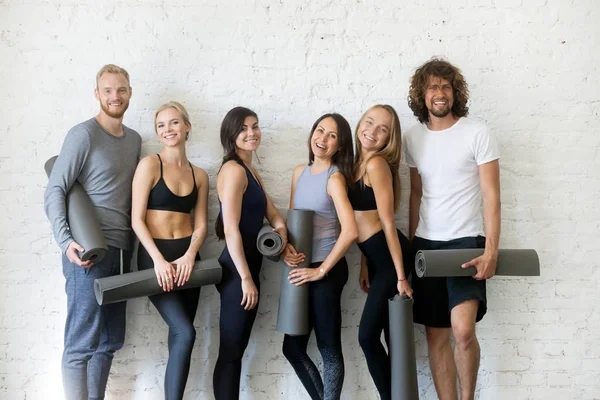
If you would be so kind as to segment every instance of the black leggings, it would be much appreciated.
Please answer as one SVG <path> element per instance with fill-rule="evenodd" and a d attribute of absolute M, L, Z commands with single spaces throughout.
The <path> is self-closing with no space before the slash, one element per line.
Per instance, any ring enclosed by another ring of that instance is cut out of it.
<path fill-rule="evenodd" d="M 189 373 L 191 355 L 196 336 L 196 332 L 193 324 L 199 300 L 200 288 L 194 288 L 179 291 L 149 296 L 149 298 L 169 327 L 168 342 L 169 355 L 164 382 L 165 400 L 182 399 Z M 166 261 L 171 262 L 184 255 L 189 247 L 191 236 L 179 239 L 153 239 L 156 245 Z M 153 261 L 144 247 L 140 244 L 138 251 L 138 270 L 154 268 Z M 197 254 L 196 261 L 200 258 Z"/>
<path fill-rule="evenodd" d="M 220 317 L 220 342 L 218 358 L 215 367 L 213 378 L 213 389 L 216 400 L 237 400 L 239 396 L 240 379 L 243 355 L 247 346 L 259 305 L 258 303 L 253 309 L 246 311 L 241 305 L 243 294 L 241 288 L 241 279 L 226 246 L 218 260 L 223 268 L 223 277 L 221 283 L 216 285 L 220 295 L 221 304 Z M 260 294 L 260 282 L 259 277 L 262 261 L 262 255 L 257 251 L 256 244 L 257 234 L 250 234 L 242 233 L 243 248 L 252 278 Z"/>
<path fill-rule="evenodd" d="M 316 366 L 306 353 L 310 334 L 295 336 L 285 335 L 283 343 L 283 353 L 293 367 L 302 383 L 313 400 L 336 400 L 340 398 L 344 377 L 344 364 L 341 341 L 341 306 L 340 301 L 342 290 L 348 279 L 348 266 L 345 258 L 342 258 L 329 272 L 323 279 L 309 283 L 309 315 L 310 331 L 314 327 L 318 347 L 323 360 L 323 380 Z M 311 264 L 309 268 L 316 268 L 320 266 L 321 262 Z"/>
<path fill-rule="evenodd" d="M 369 291 L 359 326 L 359 342 L 366 359 L 370 373 L 382 400 L 391 399 L 391 369 L 390 358 L 381 341 L 381 333 L 383 329 L 387 347 L 389 348 L 389 325 L 388 300 L 397 294 L 397 276 L 383 229 L 362 243 L 357 244 L 368 260 L 368 270 L 370 285 Z M 405 273 L 407 277 L 414 263 L 409 241 L 398 229 L 397 232 L 402 250 Z"/>

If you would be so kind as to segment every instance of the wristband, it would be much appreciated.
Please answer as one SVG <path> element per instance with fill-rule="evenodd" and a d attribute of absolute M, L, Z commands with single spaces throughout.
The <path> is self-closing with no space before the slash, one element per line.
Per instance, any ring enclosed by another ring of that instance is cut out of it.
<path fill-rule="evenodd" d="M 398 279 L 398 282 L 405 281 L 406 281 L 406 278 L 402 279 Z"/>

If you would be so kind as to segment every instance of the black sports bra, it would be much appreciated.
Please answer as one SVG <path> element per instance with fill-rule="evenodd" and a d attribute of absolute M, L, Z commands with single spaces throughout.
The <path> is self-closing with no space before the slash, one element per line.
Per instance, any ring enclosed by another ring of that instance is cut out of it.
<path fill-rule="evenodd" d="M 157 183 L 151 190 L 148 197 L 147 209 L 152 210 L 160 210 L 186 213 L 190 213 L 196 204 L 197 201 L 198 191 L 196 184 L 194 170 L 190 162 L 190 168 L 192 169 L 193 183 L 193 188 L 191 193 L 185 196 L 179 196 L 173 193 L 168 187 L 163 177 L 163 171 L 162 160 L 159 154 L 157 154 L 160 162 L 160 168 L 161 176 Z"/>
<path fill-rule="evenodd" d="M 350 187 L 348 191 L 348 198 L 353 208 L 353 210 L 360 211 L 376 210 L 377 208 L 374 192 L 372 187 L 368 186 L 364 183 L 363 177 L 362 177 Z"/>

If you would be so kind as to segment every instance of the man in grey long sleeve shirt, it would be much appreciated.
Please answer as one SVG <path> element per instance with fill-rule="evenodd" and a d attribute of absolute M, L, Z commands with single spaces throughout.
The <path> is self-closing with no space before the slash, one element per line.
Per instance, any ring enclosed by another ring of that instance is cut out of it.
<path fill-rule="evenodd" d="M 140 155 L 141 138 L 138 133 L 122 124 L 123 116 L 128 107 L 132 92 L 127 71 L 109 63 L 97 73 L 95 95 L 100 104 L 100 112 L 96 117 L 76 125 L 68 132 L 49 179 L 44 201 L 45 211 L 51 223 L 54 236 L 62 251 L 63 273 L 66 279 L 67 309 L 62 366 L 63 382 L 66 398 L 79 400 L 103 399 L 114 352 L 122 347 L 125 334 L 125 301 L 100 307 L 95 300 L 93 285 L 95 279 L 110 276 L 129 271 L 132 249 L 132 234 L 130 221 L 132 180 Z M 72 238 L 67 220 L 66 195 L 76 180 L 83 186 L 95 209 L 95 213 L 109 248 L 105 258 L 98 262 L 82 261 L 77 252 L 85 250 Z"/>

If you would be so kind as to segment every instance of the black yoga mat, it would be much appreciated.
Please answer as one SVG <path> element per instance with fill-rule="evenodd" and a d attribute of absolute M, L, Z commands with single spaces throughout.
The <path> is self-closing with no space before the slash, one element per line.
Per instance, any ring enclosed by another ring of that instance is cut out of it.
<path fill-rule="evenodd" d="M 461 265 L 483 254 L 484 249 L 451 249 L 447 250 L 422 250 L 417 252 L 415 259 L 415 268 L 418 277 L 440 277 L 463 276 L 472 276 L 476 274 L 476 269 L 473 267 L 462 269 Z M 499 249 L 496 271 L 496 275 L 507 276 L 540 276 L 540 270 L 539 258 L 537 252 L 532 249 Z"/>
<path fill-rule="evenodd" d="M 145 270 L 118 275 L 94 280 L 94 290 L 97 301 L 99 305 L 103 305 L 135 298 L 165 293 L 158 283 L 154 269 L 150 268 Z M 197 261 L 188 281 L 181 287 L 174 285 L 172 291 L 187 289 L 219 283 L 222 278 L 222 268 L 217 259 L 211 259 Z"/>
<path fill-rule="evenodd" d="M 413 318 L 413 301 L 410 297 L 397 295 L 388 301 L 390 333 L 390 347 L 389 351 L 391 363 L 391 380 L 392 400 L 419 400 L 419 395 L 416 364 Z"/>
<path fill-rule="evenodd" d="M 276 328 L 279 332 L 290 335 L 301 335 L 309 333 L 308 298 L 308 284 L 297 286 L 291 283 L 288 277 L 291 267 L 281 261 L 282 273 L 278 314 Z M 304 261 L 298 265 L 298 268 L 305 268 L 309 266 L 312 256 L 313 218 L 313 212 L 309 210 L 304 210 L 292 209 L 288 211 L 287 222 L 288 240 L 298 253 L 304 253 L 305 257 Z"/>
<path fill-rule="evenodd" d="M 283 243 L 282 238 L 280 234 L 274 231 L 271 225 L 267 223 L 263 225 L 263 226 L 259 232 L 257 240 L 257 248 L 260 253 L 267 257 L 274 256 L 280 253 L 282 249 Z"/>
<path fill-rule="evenodd" d="M 68 224 L 74 240 L 85 249 L 79 253 L 80 260 L 87 261 L 100 262 L 104 257 L 108 249 L 104 236 L 96 217 L 94 207 L 83 187 L 76 181 L 66 195 L 66 204 Z M 44 168 L 47 175 L 49 177 L 55 162 L 58 156 L 54 156 L 45 163 Z"/>

